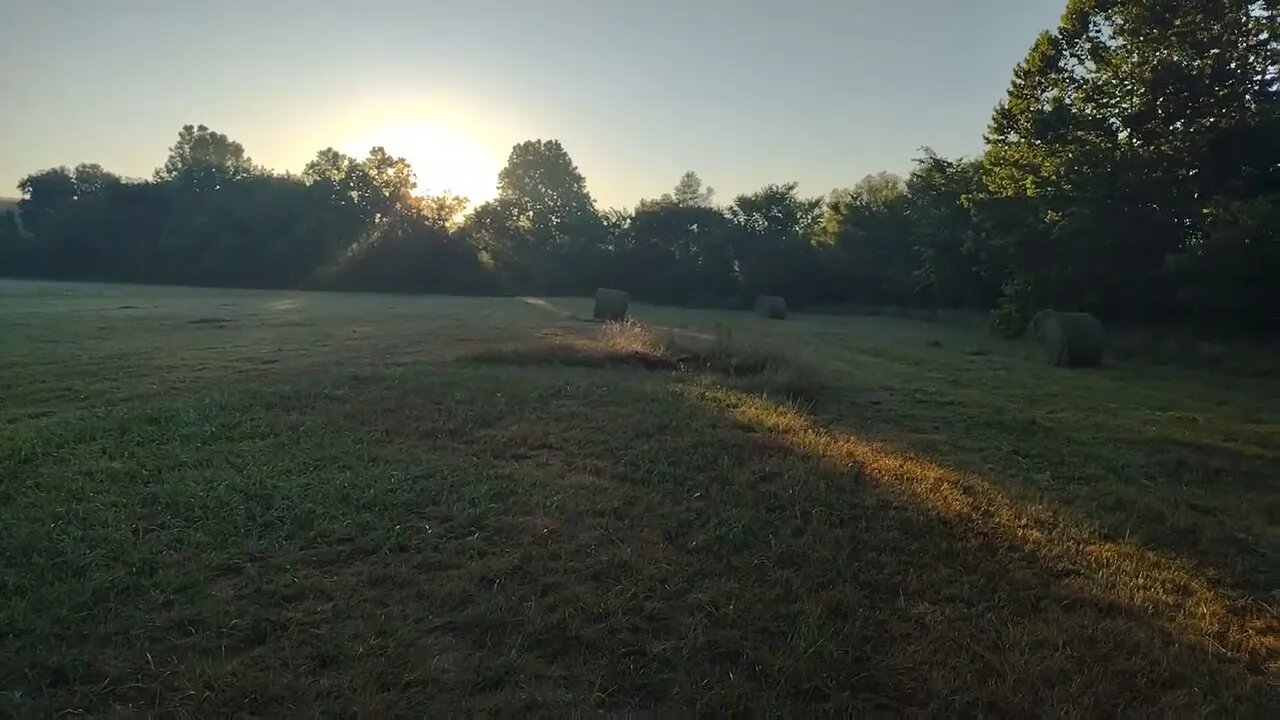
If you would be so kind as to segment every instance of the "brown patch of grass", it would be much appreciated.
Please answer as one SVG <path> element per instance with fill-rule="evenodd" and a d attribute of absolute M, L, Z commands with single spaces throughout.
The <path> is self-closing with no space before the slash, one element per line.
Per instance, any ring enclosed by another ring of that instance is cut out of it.
<path fill-rule="evenodd" d="M 464 362 L 511 365 L 557 365 L 595 367 L 630 366 L 644 369 L 706 374 L 720 377 L 733 387 L 758 394 L 811 401 L 820 396 L 821 384 L 813 368 L 793 354 L 769 347 L 736 341 L 731 331 L 722 328 L 712 335 L 671 328 L 655 328 L 630 319 L 625 321 L 604 323 L 595 337 L 572 334 L 550 333 L 528 343 L 485 348 L 467 353 L 458 358 Z"/>

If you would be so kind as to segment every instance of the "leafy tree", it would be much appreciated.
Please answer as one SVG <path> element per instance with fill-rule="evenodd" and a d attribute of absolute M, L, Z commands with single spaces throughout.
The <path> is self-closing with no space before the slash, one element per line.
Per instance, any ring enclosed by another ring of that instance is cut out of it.
<path fill-rule="evenodd" d="M 1168 269 L 1177 288 L 1179 300 L 1191 309 L 1192 318 L 1218 331 L 1265 330 L 1273 334 L 1280 330 L 1276 307 L 1280 309 L 1280 239 L 1280 192 L 1230 203 L 1216 203 L 1210 210 L 1206 220 L 1204 237 L 1169 260 Z"/>
<path fill-rule="evenodd" d="M 693 171 L 688 171 L 683 175 L 671 194 L 672 202 L 676 205 L 684 207 L 711 207 L 715 189 L 704 187 L 701 178 Z"/>
<path fill-rule="evenodd" d="M 479 255 L 473 245 L 451 234 L 448 229 L 425 215 L 411 212 L 400 212 L 381 219 L 375 222 L 334 268 L 323 274 L 314 285 L 325 288 L 409 292 L 434 292 L 471 293 L 489 290 Z"/>
<path fill-rule="evenodd" d="M 685 207 L 713 207 L 714 190 L 709 187 L 704 187 L 700 178 L 695 171 L 688 171 L 682 175 L 672 192 L 663 194 L 659 198 L 641 200 L 638 207 L 642 209 L 649 207 L 663 205 Z"/>
<path fill-rule="evenodd" d="M 27 256 L 30 251 L 29 245 L 18 221 L 16 213 L 12 210 L 5 210 L 0 216 L 0 275 L 15 274 L 28 274 L 31 270 L 31 262 Z"/>
<path fill-rule="evenodd" d="M 77 199 L 82 199 L 102 194 L 122 183 L 118 175 L 106 170 L 99 164 L 82 164 L 76 166 L 72 174 Z"/>
<path fill-rule="evenodd" d="M 1002 269 L 991 265 L 984 253 L 989 241 L 974 217 L 970 198 L 985 191 L 981 177 L 981 161 L 945 159 L 926 147 L 923 156 L 915 161 L 916 165 L 906 180 L 906 212 L 909 218 L 909 239 L 918 254 L 919 267 L 914 276 L 916 292 L 931 305 L 949 308 L 990 308 L 999 296 L 999 289 L 1004 280 Z"/>
<path fill-rule="evenodd" d="M 74 175 L 65 167 L 56 167 L 26 176 L 17 185 L 23 196 L 18 205 L 24 227 L 36 234 L 46 226 L 59 208 L 75 199 L 77 195 L 77 188 Z"/>
<path fill-rule="evenodd" d="M 835 294 L 843 299 L 872 304 L 906 304 L 912 301 L 918 260 L 912 241 L 908 216 L 906 188 L 900 176 L 882 172 L 864 178 L 850 191 L 836 195 L 828 202 L 823 221 L 822 237 L 837 250 L 844 265 L 844 288 Z"/>
<path fill-rule="evenodd" d="M 739 296 L 732 241 L 732 227 L 723 213 L 709 204 L 713 191 L 704 187 L 695 172 L 686 172 L 672 191 L 652 200 L 642 200 L 633 213 L 614 212 L 609 223 L 613 264 L 610 283 L 631 289 L 638 297 L 655 301 L 706 304 L 719 304 Z"/>
<path fill-rule="evenodd" d="M 168 158 L 162 167 L 156 170 L 155 177 L 158 181 L 171 182 L 182 188 L 195 191 L 215 190 L 232 182 L 253 176 L 257 170 L 240 143 L 232 141 L 225 135 L 211 130 L 204 125 L 186 125 L 180 130 L 178 140 L 170 149 Z"/>
<path fill-rule="evenodd" d="M 118 182 L 86 183 L 86 193 L 61 202 L 46 212 L 38 214 L 39 220 L 24 255 L 25 273 L 71 279 L 98 279 L 109 280 L 138 279 L 165 280 L 166 278 L 148 276 L 158 268 L 154 240 L 167 212 L 137 199 L 140 194 L 150 199 L 152 188 Z"/>
<path fill-rule="evenodd" d="M 0 242 L 15 242 L 21 234 L 21 229 L 17 219 L 16 213 L 11 210 L 7 210 L 0 214 Z"/>
<path fill-rule="evenodd" d="M 313 190 L 296 178 L 260 175 L 235 182 L 216 192 L 175 193 L 169 218 L 163 227 L 159 241 L 159 253 L 174 270 L 180 283 L 253 287 L 296 287 L 306 282 L 319 267 L 332 261 L 355 241 L 349 224 L 344 223 L 340 208 L 317 202 Z"/>
<path fill-rule="evenodd" d="M 515 223 L 530 232 L 531 241 L 545 249 L 568 244 L 583 230 L 599 223 L 593 200 L 586 188 L 585 179 L 558 140 L 534 140 L 516 145 L 498 179 L 499 198 L 509 210 Z"/>
<path fill-rule="evenodd" d="M 801 198 L 797 193 L 797 183 L 768 185 L 755 192 L 738 196 L 725 212 L 733 225 L 733 246 L 743 292 L 746 297 L 762 294 L 784 295 L 797 306 L 813 298 L 817 290 L 809 279 L 817 273 L 818 259 L 813 243 L 813 233 L 821 218 L 823 202 L 821 198 Z"/>
<path fill-rule="evenodd" d="M 1242 139 L 1251 136 L 1250 128 L 1269 124 L 1276 111 L 1276 10 L 1272 2 L 1136 0 L 1071 0 L 1056 32 L 1042 34 L 1016 69 L 1007 98 L 996 108 L 989 131 L 983 178 L 987 188 L 974 207 L 991 234 L 993 249 L 1008 260 L 1010 270 L 1003 316 L 1015 330 L 1038 306 L 1081 307 L 1113 316 L 1150 317 L 1169 314 L 1177 299 L 1165 269 L 1169 257 L 1186 251 L 1205 236 L 1207 219 L 1224 192 L 1240 186 Z"/>
<path fill-rule="evenodd" d="M 731 227 L 725 216 L 714 208 L 668 203 L 641 206 L 630 220 L 614 253 L 618 268 L 618 284 L 631 289 L 641 298 L 655 301 L 706 304 L 716 304 L 734 298 L 739 294 L 734 264 Z"/>
<path fill-rule="evenodd" d="M 546 293 L 582 292 L 592 288 L 603 271 L 605 229 L 586 186 L 584 178 L 558 140 L 533 140 L 516 145 L 499 177 L 497 198 L 477 208 L 467 222 L 466 234 L 486 255 L 509 285 Z"/>
<path fill-rule="evenodd" d="M 408 161 L 401 157 L 392 156 L 385 148 L 378 146 L 371 149 L 369 154 L 362 164 L 360 176 L 365 184 L 370 206 L 379 215 L 389 215 L 413 204 L 411 192 L 417 187 L 416 177 Z"/>
<path fill-rule="evenodd" d="M 469 199 L 463 196 L 446 193 L 440 195 L 422 196 L 414 198 L 415 211 L 436 227 L 452 231 L 457 229 L 463 215 L 469 204 Z"/>
<path fill-rule="evenodd" d="M 319 191 L 323 192 L 331 204 L 338 206 L 361 206 L 364 189 L 363 170 L 362 164 L 355 158 L 340 152 L 331 147 L 319 151 L 314 159 L 308 162 L 302 173 L 302 180 Z"/>

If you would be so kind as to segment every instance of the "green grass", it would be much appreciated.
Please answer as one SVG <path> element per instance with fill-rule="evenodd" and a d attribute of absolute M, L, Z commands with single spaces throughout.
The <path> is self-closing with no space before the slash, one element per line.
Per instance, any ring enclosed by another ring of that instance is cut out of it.
<path fill-rule="evenodd" d="M 1026 360 L 1025 349 L 960 325 L 898 318 L 796 315 L 781 323 L 742 313 L 638 307 L 635 334 L 572 319 L 589 312 L 589 300 L 480 299 L 43 284 L 0 283 L 0 715 L 235 714 L 315 716 L 691 708 L 716 712 L 823 709 L 1000 715 L 1263 714 L 1277 707 L 1280 669 L 1279 381 L 1262 375 L 1112 361 L 1100 370 L 1059 370 Z M 693 360 L 666 372 L 593 359 L 634 349 Z"/>

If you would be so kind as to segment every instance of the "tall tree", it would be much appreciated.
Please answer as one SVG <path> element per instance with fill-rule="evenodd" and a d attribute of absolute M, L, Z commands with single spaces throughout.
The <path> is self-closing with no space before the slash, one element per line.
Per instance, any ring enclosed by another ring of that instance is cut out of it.
<path fill-rule="evenodd" d="M 427 195 L 414 198 L 414 204 L 417 212 L 435 227 L 451 231 L 457 229 L 470 201 L 467 197 L 446 193 L 436 195 Z"/>
<path fill-rule="evenodd" d="M 674 204 L 687 207 L 710 207 L 714 196 L 714 189 L 710 187 L 704 187 L 703 182 L 696 172 L 689 171 L 683 174 L 673 191 L 672 198 Z"/>
<path fill-rule="evenodd" d="M 327 198 L 332 206 L 348 211 L 362 223 L 370 223 L 396 213 L 417 212 L 421 202 L 411 194 L 417 185 L 414 171 L 406 159 L 392 155 L 380 146 L 372 148 L 365 160 L 359 160 L 331 148 L 322 149 L 304 168 L 302 178 L 316 192 Z"/>
<path fill-rule="evenodd" d="M 0 268 L 4 268 L 4 272 L 25 274 L 31 270 L 29 266 L 29 259 L 25 257 L 25 238 L 14 211 L 7 209 L 0 213 Z"/>
<path fill-rule="evenodd" d="M 495 264 L 508 283 L 542 292 L 579 292 L 591 288 L 602 269 L 604 260 L 605 227 L 585 186 L 585 179 L 560 142 L 555 140 L 532 140 L 515 145 L 498 179 L 498 197 L 476 209 L 468 221 L 466 233 Z"/>
<path fill-rule="evenodd" d="M 498 179 L 499 200 L 509 205 L 515 221 L 530 231 L 532 240 L 545 248 L 566 244 L 583 228 L 600 222 L 593 200 L 587 190 L 585 179 L 558 140 L 532 140 L 515 145 Z"/>
<path fill-rule="evenodd" d="M 99 164 L 92 163 L 83 163 L 76 166 L 72 174 L 77 198 L 81 199 L 99 195 L 121 184 L 121 178 L 116 174 L 106 170 Z"/>
<path fill-rule="evenodd" d="M 1042 34 L 1016 69 L 1007 98 L 997 107 L 987 137 L 984 179 L 989 191 L 977 207 L 1010 268 L 1004 315 L 1016 329 L 1034 309 L 1048 305 L 1084 307 L 1112 315 L 1164 314 L 1171 310 L 1176 296 L 1165 269 L 1168 257 L 1188 251 L 1204 238 L 1206 218 L 1223 195 L 1240 186 L 1242 139 L 1253 135 L 1250 129 L 1269 124 L 1276 110 L 1276 4 L 1238 0 L 1071 0 L 1056 32 Z"/>
<path fill-rule="evenodd" d="M 375 211 L 381 215 L 388 215 L 399 210 L 407 210 L 412 204 L 411 193 L 417 186 L 416 176 L 411 166 L 405 158 L 391 155 L 384 147 L 378 146 L 372 148 L 362 165 L 363 180 L 367 183 L 368 193 Z"/>
<path fill-rule="evenodd" d="M 362 165 L 356 158 L 329 147 L 319 151 L 314 159 L 308 162 L 301 173 L 304 182 L 325 193 L 332 204 L 339 206 L 357 206 L 361 204 L 361 195 L 363 190 Z"/>
<path fill-rule="evenodd" d="M 749 297 L 759 294 L 783 295 L 798 305 L 813 298 L 817 289 L 810 280 L 818 270 L 817 257 L 813 244 L 813 233 L 821 217 L 823 202 L 821 198 L 803 198 L 798 195 L 796 183 L 771 184 L 753 193 L 739 195 L 725 211 L 734 226 L 734 252 L 741 280 L 743 293 Z"/>
<path fill-rule="evenodd" d="M 718 209 L 694 205 L 682 205 L 671 202 L 649 201 L 642 203 L 623 228 L 618 229 L 613 250 L 616 269 L 613 275 L 617 283 L 632 290 L 638 297 L 652 301 L 718 304 L 735 298 L 738 294 L 731 228 L 727 219 Z"/>
<path fill-rule="evenodd" d="M 833 194 L 823 218 L 822 237 L 838 251 L 844 266 L 844 287 L 834 293 L 844 300 L 874 304 L 907 304 L 913 299 L 918 255 L 912 243 L 907 207 L 906 189 L 902 178 L 891 173 L 882 172 L 864 177 L 851 191 Z"/>
<path fill-rule="evenodd" d="M 923 157 L 916 159 L 915 166 L 906 181 L 906 210 L 910 227 L 910 242 L 918 253 L 919 267 L 915 275 L 916 292 L 930 304 L 942 307 L 989 308 L 998 297 L 1004 278 L 1000 268 L 991 266 L 984 252 L 989 242 L 973 216 L 971 197 L 985 191 L 981 178 L 982 166 L 980 160 L 947 160 L 926 147 Z"/>
<path fill-rule="evenodd" d="M 18 205 L 23 225 L 31 232 L 36 233 L 47 227 L 59 208 L 77 197 L 77 187 L 75 177 L 67 167 L 57 167 L 34 173 L 23 178 L 17 185 L 23 196 Z"/>
<path fill-rule="evenodd" d="M 162 167 L 156 170 L 155 177 L 158 181 L 170 182 L 185 189 L 197 191 L 215 190 L 229 183 L 255 175 L 257 171 L 242 145 L 229 139 L 226 135 L 211 130 L 205 125 L 186 125 L 180 130 L 177 142 L 170 148 L 168 157 Z"/>

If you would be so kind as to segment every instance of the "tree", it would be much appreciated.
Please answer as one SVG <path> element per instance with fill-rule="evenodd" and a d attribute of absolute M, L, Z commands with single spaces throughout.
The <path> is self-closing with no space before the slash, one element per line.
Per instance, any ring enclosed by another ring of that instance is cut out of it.
<path fill-rule="evenodd" d="M 156 170 L 155 177 L 157 181 L 170 182 L 184 189 L 196 191 L 206 191 L 215 190 L 228 184 L 254 175 L 257 171 L 241 144 L 230 140 L 226 135 L 212 131 L 204 125 L 186 125 L 181 129 L 177 142 L 170 149 L 168 158 L 162 167 Z"/>
<path fill-rule="evenodd" d="M 516 145 L 499 177 L 497 198 L 479 207 L 468 220 L 465 234 L 482 249 L 508 283 L 531 291 L 551 293 L 580 292 L 590 289 L 601 274 L 604 263 L 605 227 L 586 188 L 585 179 L 558 140 L 531 140 Z"/>
<path fill-rule="evenodd" d="M 818 273 L 817 255 L 812 242 L 813 234 L 821 217 L 822 198 L 801 198 L 797 192 L 797 183 L 778 184 L 768 185 L 756 192 L 738 196 L 726 210 L 728 218 L 733 224 L 733 247 L 743 292 L 748 297 L 760 294 L 782 295 L 795 304 L 800 305 L 814 297 L 816 289 L 810 279 Z"/>
<path fill-rule="evenodd" d="M 344 222 L 340 209 L 318 200 L 316 193 L 297 178 L 259 175 L 235 181 L 216 192 L 185 192 L 173 194 L 172 209 L 159 235 L 158 254 L 171 269 L 175 281 L 189 284 L 252 287 L 296 287 L 308 279 L 313 272 L 349 248 L 359 227 Z"/>
<path fill-rule="evenodd" d="M 16 242 L 21 234 L 21 229 L 17 219 L 17 215 L 11 210 L 5 210 L 0 216 L 0 243 L 7 243 Z"/>
<path fill-rule="evenodd" d="M 314 159 L 308 162 L 302 173 L 303 181 L 315 188 L 324 191 L 331 203 L 338 206 L 359 204 L 362 187 L 362 181 L 359 176 L 363 169 L 360 162 L 353 157 L 340 152 L 331 147 L 319 151 Z"/>
<path fill-rule="evenodd" d="M 906 191 L 902 178 L 890 173 L 882 172 L 864 177 L 852 190 L 834 195 L 827 205 L 822 224 L 822 238 L 837 250 L 843 265 L 843 287 L 830 292 L 838 299 L 873 304 L 908 304 L 913 300 L 919 256 L 912 243 Z"/>
<path fill-rule="evenodd" d="M 918 254 L 919 267 L 914 276 L 916 293 L 933 305 L 950 308 L 966 307 L 988 309 L 995 301 L 1004 278 L 1000 267 L 992 267 L 984 253 L 988 240 L 974 219 L 970 198 L 985 191 L 981 178 L 982 166 L 979 160 L 947 160 L 925 147 L 924 156 L 915 160 L 915 167 L 905 182 L 906 200 L 905 211 L 909 219 L 910 242 Z"/>
<path fill-rule="evenodd" d="M 462 216 L 469 204 L 469 199 L 463 196 L 445 193 L 438 195 L 421 196 L 414 198 L 415 211 L 436 227 L 451 231 L 458 228 Z"/>
<path fill-rule="evenodd" d="M 0 214 L 0 266 L 5 274 L 26 274 L 31 271 L 30 260 L 26 256 L 26 245 L 24 236 L 15 212 L 11 210 L 6 210 Z"/>
<path fill-rule="evenodd" d="M 718 304 L 739 295 L 734 262 L 731 227 L 725 216 L 715 208 L 651 201 L 642 204 L 623 226 L 615 225 L 613 252 L 615 267 L 612 278 L 616 283 L 631 290 L 640 298 L 654 301 L 707 304 Z"/>
<path fill-rule="evenodd" d="M 986 189 L 974 207 L 990 231 L 994 250 L 1010 264 L 1002 315 L 1015 330 L 1039 307 L 1081 307 L 1113 317 L 1166 317 L 1178 304 L 1166 270 L 1170 256 L 1182 254 L 1204 237 L 1211 210 L 1242 184 L 1241 139 L 1252 135 L 1251 128 L 1271 123 L 1276 111 L 1277 12 L 1272 2 L 1135 0 L 1071 0 L 1056 32 L 1042 34 L 1016 69 L 1010 91 L 993 114 L 983 166 Z M 1274 156 L 1261 164 L 1276 166 Z"/>
<path fill-rule="evenodd" d="M 319 279 L 318 287 L 339 289 L 368 289 L 384 291 L 472 293 L 488 289 L 479 255 L 473 245 L 451 234 L 448 229 L 422 214 L 397 213 L 375 222 L 334 268 Z"/>
<path fill-rule="evenodd" d="M 701 178 L 693 171 L 688 171 L 683 175 L 673 191 L 672 196 L 673 200 L 676 205 L 688 207 L 709 207 L 712 203 L 714 189 L 703 186 Z"/>
<path fill-rule="evenodd" d="M 37 233 L 47 226 L 59 208 L 75 199 L 77 195 L 76 179 L 67 167 L 56 167 L 26 176 L 17 185 L 23 196 L 18 205 L 23 225 L 30 232 Z"/>
<path fill-rule="evenodd" d="M 121 183 L 121 178 L 116 174 L 106 170 L 101 165 L 94 163 L 83 163 L 76 166 L 73 172 L 73 178 L 77 200 L 103 194 Z"/>
<path fill-rule="evenodd" d="M 366 194 L 369 199 L 369 204 L 378 215 L 385 216 L 412 206 L 412 192 L 417 186 L 416 176 L 406 158 L 393 156 L 380 146 L 372 148 L 363 163 L 359 174 L 366 185 Z"/>
<path fill-rule="evenodd" d="M 599 221 L 592 198 L 586 188 L 585 179 L 558 140 L 532 140 L 516 145 L 498 179 L 499 199 L 508 204 L 517 223 L 530 231 L 533 241 L 548 249 L 569 242 L 576 232 Z"/>
<path fill-rule="evenodd" d="M 638 207 L 642 209 L 649 207 L 664 205 L 687 207 L 711 207 L 714 190 L 708 186 L 704 188 L 700 178 L 695 171 L 687 171 L 682 176 L 671 193 L 665 193 L 656 199 L 647 199 L 641 200 Z"/>

